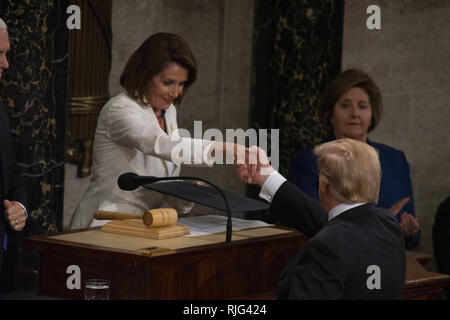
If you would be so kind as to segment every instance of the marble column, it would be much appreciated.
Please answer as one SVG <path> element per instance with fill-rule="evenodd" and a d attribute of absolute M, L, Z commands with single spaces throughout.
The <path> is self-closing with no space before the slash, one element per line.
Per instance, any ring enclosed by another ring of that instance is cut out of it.
<path fill-rule="evenodd" d="M 324 133 L 316 115 L 316 109 L 319 97 L 326 86 L 340 71 L 341 61 L 343 10 L 343 1 L 327 0 L 323 1 L 307 0 L 300 1 L 292 0 L 257 1 L 255 22 L 254 83 L 254 102 L 251 110 L 252 120 L 260 126 L 280 130 L 280 172 L 287 175 L 291 157 L 296 150 L 314 145 L 322 140 Z"/>
<path fill-rule="evenodd" d="M 65 126 L 67 106 L 67 86 L 68 32 L 66 25 L 68 0 L 47 0 L 39 1 L 7 0 L 0 3 L 0 14 L 8 26 L 11 48 L 8 57 L 11 66 L 5 71 L 0 84 L 0 102 L 6 109 L 10 117 L 12 136 L 18 162 L 26 182 L 32 220 L 27 227 L 30 232 L 54 232 L 62 229 L 65 139 Z"/>

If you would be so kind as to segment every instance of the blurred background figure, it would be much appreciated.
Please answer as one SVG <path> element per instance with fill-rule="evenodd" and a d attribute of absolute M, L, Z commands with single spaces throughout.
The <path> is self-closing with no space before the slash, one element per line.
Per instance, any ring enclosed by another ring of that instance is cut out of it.
<path fill-rule="evenodd" d="M 368 133 L 374 130 L 380 122 L 382 111 L 382 97 L 378 86 L 370 76 L 361 70 L 350 69 L 343 72 L 331 82 L 322 95 L 318 110 L 320 121 L 327 131 L 328 135 L 324 142 L 330 141 L 340 138 L 350 138 L 366 142 L 378 151 L 382 170 L 382 174 L 379 198 L 377 206 L 388 209 L 397 217 L 405 238 L 406 249 L 411 250 L 417 247 L 420 236 L 420 224 L 415 216 L 414 203 L 409 165 L 403 152 L 381 143 L 377 143 L 368 139 Z M 318 181 L 317 158 L 313 152 L 313 147 L 296 152 L 292 159 L 288 180 L 296 185 L 309 196 L 318 199 Z"/>

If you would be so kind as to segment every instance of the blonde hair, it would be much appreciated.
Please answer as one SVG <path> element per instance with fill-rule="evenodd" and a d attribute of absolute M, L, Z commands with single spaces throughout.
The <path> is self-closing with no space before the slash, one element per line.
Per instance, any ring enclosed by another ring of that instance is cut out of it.
<path fill-rule="evenodd" d="M 360 141 L 346 138 L 325 143 L 315 147 L 314 152 L 318 158 L 317 162 L 319 171 L 319 178 L 328 184 L 334 197 L 340 202 L 348 204 L 362 202 L 376 202 L 378 198 L 381 178 L 381 169 L 377 150 L 365 143 Z"/>

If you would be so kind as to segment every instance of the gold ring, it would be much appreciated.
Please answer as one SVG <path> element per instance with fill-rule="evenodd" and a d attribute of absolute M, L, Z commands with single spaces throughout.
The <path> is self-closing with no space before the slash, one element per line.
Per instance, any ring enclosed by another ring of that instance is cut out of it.
<path fill-rule="evenodd" d="M 18 224 L 18 220 L 16 219 L 15 221 L 15 225 L 17 225 Z"/>

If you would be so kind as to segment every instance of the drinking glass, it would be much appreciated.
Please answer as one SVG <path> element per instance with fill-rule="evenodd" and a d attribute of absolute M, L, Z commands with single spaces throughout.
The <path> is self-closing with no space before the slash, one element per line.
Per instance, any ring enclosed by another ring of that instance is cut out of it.
<path fill-rule="evenodd" d="M 109 300 L 109 294 L 110 282 L 109 280 L 101 279 L 88 279 L 85 284 L 85 288 L 84 297 L 85 300 Z"/>

